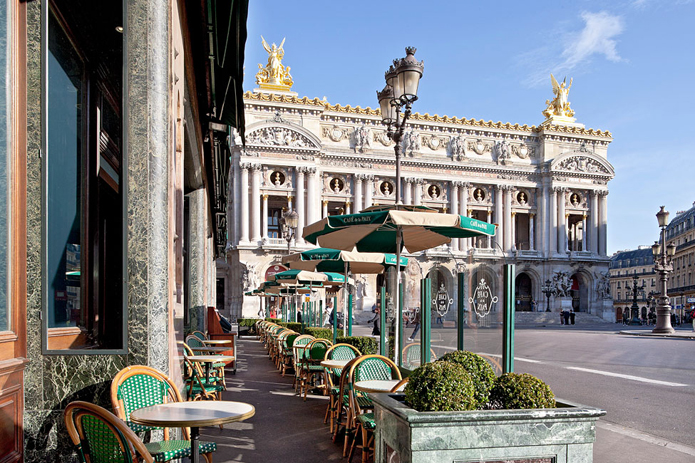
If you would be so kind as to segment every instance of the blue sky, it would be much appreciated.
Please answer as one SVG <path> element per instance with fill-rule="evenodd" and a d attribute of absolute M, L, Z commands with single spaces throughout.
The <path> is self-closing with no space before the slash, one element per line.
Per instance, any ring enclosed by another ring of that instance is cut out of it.
<path fill-rule="evenodd" d="M 417 46 L 417 58 L 426 62 L 415 112 L 534 125 L 542 123 L 546 99 L 552 98 L 550 71 L 559 79 L 574 78 L 569 98 L 577 120 L 588 128 L 612 131 L 614 139 L 608 149 L 608 158 L 616 170 L 616 178 L 610 182 L 608 253 L 650 244 L 659 236 L 655 214 L 663 204 L 674 218 L 677 211 L 689 209 L 695 200 L 695 88 L 695 0 L 581 1 L 408 1 L 302 1 L 250 0 L 244 90 L 254 89 L 257 65 L 268 61 L 259 36 L 278 44 L 286 37 L 284 65 L 290 66 L 295 85 L 291 88 L 301 96 L 325 98 L 332 104 L 378 107 L 375 92 L 384 86 L 383 74 L 393 59 L 405 56 L 404 46 Z"/>

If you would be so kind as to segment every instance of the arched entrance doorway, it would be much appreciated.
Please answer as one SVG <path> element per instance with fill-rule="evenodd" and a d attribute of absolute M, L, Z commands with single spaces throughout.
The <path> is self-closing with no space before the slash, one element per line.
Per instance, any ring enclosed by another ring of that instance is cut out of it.
<path fill-rule="evenodd" d="M 588 312 L 589 300 L 589 283 L 587 277 L 580 273 L 575 273 L 571 278 L 571 284 L 572 306 L 574 312 Z"/>
<path fill-rule="evenodd" d="M 532 302 L 532 281 L 528 274 L 524 273 L 520 273 L 516 278 L 515 283 L 515 311 L 533 311 Z"/>

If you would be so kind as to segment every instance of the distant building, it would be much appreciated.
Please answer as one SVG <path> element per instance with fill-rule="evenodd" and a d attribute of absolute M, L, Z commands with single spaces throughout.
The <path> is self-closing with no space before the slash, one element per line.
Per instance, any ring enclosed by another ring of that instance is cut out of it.
<path fill-rule="evenodd" d="M 658 276 L 654 270 L 654 263 L 651 246 L 640 246 L 635 250 L 618 251 L 610 259 L 610 288 L 617 321 L 622 321 L 624 313 L 628 313 L 633 301 L 634 276 L 637 277 L 638 293 L 637 302 L 640 309 L 640 318 L 644 306 L 648 312 L 650 303 L 650 293 L 658 291 Z"/>
<path fill-rule="evenodd" d="M 693 276 L 695 263 L 695 202 L 688 211 L 680 211 L 671 221 L 666 229 L 666 237 L 667 243 L 673 242 L 676 246 L 676 251 L 673 260 L 673 272 L 669 277 L 668 290 L 672 306 L 680 317 L 683 311 L 695 307 L 695 281 Z"/>

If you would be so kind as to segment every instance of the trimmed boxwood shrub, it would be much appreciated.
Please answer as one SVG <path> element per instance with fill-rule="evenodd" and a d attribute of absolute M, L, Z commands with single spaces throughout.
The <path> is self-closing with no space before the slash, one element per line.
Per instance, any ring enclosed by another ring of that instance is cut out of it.
<path fill-rule="evenodd" d="M 491 366 L 484 358 L 477 354 L 467 351 L 452 351 L 442 356 L 437 362 L 446 361 L 459 364 L 471 375 L 475 388 L 476 409 L 481 409 L 485 408 L 489 401 L 489 397 L 490 391 L 495 384 L 497 378 Z"/>
<path fill-rule="evenodd" d="M 556 404 L 555 397 L 549 386 L 539 379 L 529 374 L 505 373 L 498 378 L 490 393 L 490 400 L 493 407 L 497 409 L 524 409 L 547 408 L 555 408 Z"/>
<path fill-rule="evenodd" d="M 378 353 L 378 344 L 376 339 L 370 337 L 360 336 L 354 336 L 350 337 L 337 337 L 337 343 L 344 343 L 349 344 L 353 346 L 359 350 L 363 355 L 370 355 Z"/>
<path fill-rule="evenodd" d="M 332 340 L 333 333 L 332 329 L 328 328 L 309 327 L 305 327 L 304 334 L 311 335 L 318 339 L 319 338 L 325 339 Z M 344 334 L 342 328 L 337 331 L 337 337 L 342 337 Z"/>
<path fill-rule="evenodd" d="M 296 332 L 301 333 L 302 325 L 302 323 L 292 322 L 282 322 L 277 324 L 279 324 L 279 325 L 289 329 Z"/>
<path fill-rule="evenodd" d="M 426 364 L 413 371 L 405 388 L 405 404 L 420 412 L 431 411 L 457 411 L 472 410 L 476 408 L 475 389 L 472 378 L 462 365 L 450 362 L 441 361 Z"/>
<path fill-rule="evenodd" d="M 252 318 L 240 318 L 236 320 L 238 321 L 237 322 L 240 327 L 244 326 L 246 327 L 250 327 L 254 326 L 256 322 L 260 319 Z"/>

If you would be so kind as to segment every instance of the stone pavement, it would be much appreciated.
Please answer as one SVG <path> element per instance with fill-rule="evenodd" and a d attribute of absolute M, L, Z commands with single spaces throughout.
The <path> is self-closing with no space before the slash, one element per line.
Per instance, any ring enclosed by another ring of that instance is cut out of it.
<path fill-rule="evenodd" d="M 234 462 L 249 463 L 271 462 L 294 463 L 313 463 L 339 461 L 346 462 L 342 455 L 342 446 L 333 443 L 327 425 L 322 424 L 327 404 L 327 397 L 310 394 L 306 402 L 294 394 L 291 374 L 283 378 L 270 361 L 262 344 L 253 337 L 243 337 L 238 342 L 238 371 L 236 375 L 227 374 L 228 390 L 223 393 L 223 399 L 247 402 L 255 406 L 257 414 L 244 422 L 225 425 L 223 430 L 211 427 L 201 429 L 201 439 L 218 443 L 218 450 L 214 455 L 214 463 Z M 695 459 L 695 449 L 671 443 L 655 437 L 599 420 L 597 427 L 597 438 L 594 449 L 594 463 L 649 463 L 663 461 L 674 463 L 692 463 Z M 359 462 L 359 455 L 355 455 L 353 462 Z"/>

